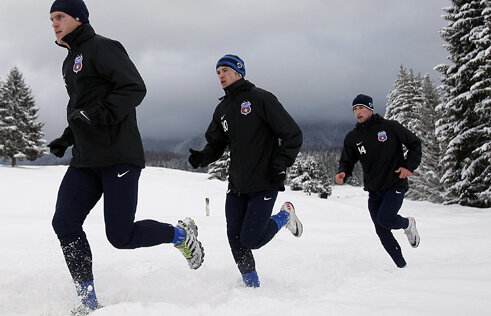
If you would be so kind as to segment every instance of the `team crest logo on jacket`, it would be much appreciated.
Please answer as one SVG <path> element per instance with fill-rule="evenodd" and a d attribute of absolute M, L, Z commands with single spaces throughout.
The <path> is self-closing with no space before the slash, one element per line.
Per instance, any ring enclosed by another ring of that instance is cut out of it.
<path fill-rule="evenodd" d="M 381 131 L 376 135 L 378 135 L 378 139 L 380 142 L 384 142 L 388 139 L 387 134 L 385 131 Z"/>
<path fill-rule="evenodd" d="M 73 70 L 76 74 L 77 73 L 81 70 L 82 70 L 82 65 L 83 67 L 82 60 L 83 62 L 83 57 L 82 55 L 78 55 L 75 59 L 73 67 Z"/>
<path fill-rule="evenodd" d="M 248 101 L 244 101 L 241 105 L 241 114 L 246 115 L 250 114 L 252 111 L 251 103 Z"/>

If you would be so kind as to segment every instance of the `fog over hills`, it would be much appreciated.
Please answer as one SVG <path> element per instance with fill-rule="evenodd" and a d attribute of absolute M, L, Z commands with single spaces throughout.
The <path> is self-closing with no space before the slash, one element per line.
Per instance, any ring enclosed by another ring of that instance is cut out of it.
<path fill-rule="evenodd" d="M 337 147 L 341 147 L 345 136 L 354 126 L 354 122 L 339 122 L 333 123 L 329 122 L 305 123 L 300 122 L 299 125 L 303 133 L 303 145 L 301 150 L 304 151 L 311 149 L 320 149 Z M 197 149 L 201 150 L 206 144 L 203 130 L 203 135 L 197 135 L 193 137 L 184 139 L 163 140 L 147 138 L 143 137 L 143 144 L 145 151 L 157 153 L 168 153 L 171 158 L 178 156 L 187 156 L 189 153 L 189 148 Z M 33 162 L 22 161 L 18 162 L 21 165 L 48 165 L 69 164 L 71 157 L 71 150 L 67 150 L 64 158 L 57 158 L 50 154 Z M 0 161 L 0 163 L 9 164 L 9 161 Z M 48 142 L 52 141 L 49 138 Z"/>
<path fill-rule="evenodd" d="M 318 122 L 316 123 L 299 123 L 299 125 L 302 130 L 304 136 L 302 150 L 334 147 L 338 147 L 342 146 L 344 138 L 348 131 L 354 127 L 354 123 L 344 122 L 338 122 L 334 123 L 328 122 Z M 159 152 L 170 152 L 187 156 L 189 148 L 198 149 L 202 149 L 206 143 L 203 130 L 203 135 L 198 135 L 194 137 L 186 139 L 166 140 L 160 140 L 144 138 L 143 142 L 145 150 Z"/>

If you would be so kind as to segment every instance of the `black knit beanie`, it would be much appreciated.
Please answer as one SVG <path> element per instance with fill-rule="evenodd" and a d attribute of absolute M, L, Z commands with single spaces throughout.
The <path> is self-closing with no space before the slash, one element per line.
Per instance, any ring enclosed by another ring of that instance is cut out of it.
<path fill-rule="evenodd" d="M 66 13 L 71 16 L 78 21 L 82 23 L 89 23 L 89 13 L 87 8 L 83 0 L 56 0 L 52 5 L 50 10 L 50 14 L 57 11 Z"/>
<path fill-rule="evenodd" d="M 363 94 L 360 94 L 356 96 L 352 103 L 352 108 L 354 109 L 355 106 L 363 106 L 367 108 L 372 111 L 374 110 L 373 103 L 373 101 L 371 97 Z"/>

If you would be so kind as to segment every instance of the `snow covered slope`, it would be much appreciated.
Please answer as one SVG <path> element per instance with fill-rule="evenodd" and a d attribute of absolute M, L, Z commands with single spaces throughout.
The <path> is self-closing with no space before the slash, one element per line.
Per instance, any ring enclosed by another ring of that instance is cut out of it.
<path fill-rule="evenodd" d="M 367 210 L 367 193 L 360 188 L 336 185 L 330 198 L 326 200 L 287 190 L 279 195 L 275 209 L 287 200 L 293 202 L 305 229 L 303 236 L 297 239 L 284 229 L 267 245 L 254 253 L 262 287 L 258 289 L 243 288 L 226 240 L 224 205 L 226 183 L 207 179 L 207 175 L 157 168 L 147 168 L 142 171 L 137 219 L 151 218 L 174 224 L 181 218 L 190 216 L 196 220 L 206 255 L 204 265 L 197 271 L 190 270 L 181 254 L 169 244 L 134 250 L 119 250 L 112 248 L 105 236 L 101 202 L 89 215 L 85 227 L 93 253 L 96 290 L 100 301 L 105 307 L 93 313 L 94 316 L 125 315 L 235 316 L 272 315 L 485 315 L 491 308 L 491 210 L 439 205 L 406 200 L 400 214 L 415 216 L 422 239 L 418 249 L 410 247 L 402 231 L 395 231 L 408 264 L 406 269 L 397 269 L 378 241 Z M 77 302 L 73 285 L 51 224 L 58 187 L 66 170 L 65 166 L 11 168 L 0 165 L 0 251 L 0 315 L 66 315 Z M 211 216 L 205 216 L 205 200 L 208 196 L 211 206 Z"/>

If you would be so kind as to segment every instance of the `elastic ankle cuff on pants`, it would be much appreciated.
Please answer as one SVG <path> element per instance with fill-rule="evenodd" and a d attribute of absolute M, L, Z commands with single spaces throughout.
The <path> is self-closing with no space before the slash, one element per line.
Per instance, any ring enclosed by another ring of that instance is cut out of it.
<path fill-rule="evenodd" d="M 186 238 L 187 234 L 185 230 L 178 227 L 174 227 L 174 238 L 172 241 L 173 244 L 180 245 Z"/>
<path fill-rule="evenodd" d="M 278 227 L 278 231 L 279 230 L 288 222 L 290 216 L 288 212 L 284 211 L 280 211 L 280 212 L 275 215 L 274 215 L 271 217 L 276 223 Z"/>
<path fill-rule="evenodd" d="M 258 272 L 255 271 L 245 274 L 242 275 L 243 280 L 246 287 L 260 287 L 260 284 L 257 273 Z"/>
<path fill-rule="evenodd" d="M 81 300 L 82 304 L 86 307 L 92 310 L 95 310 L 99 304 L 96 295 L 95 291 L 94 282 L 92 281 L 88 281 L 90 282 L 80 283 L 75 283 L 77 294 Z"/>

